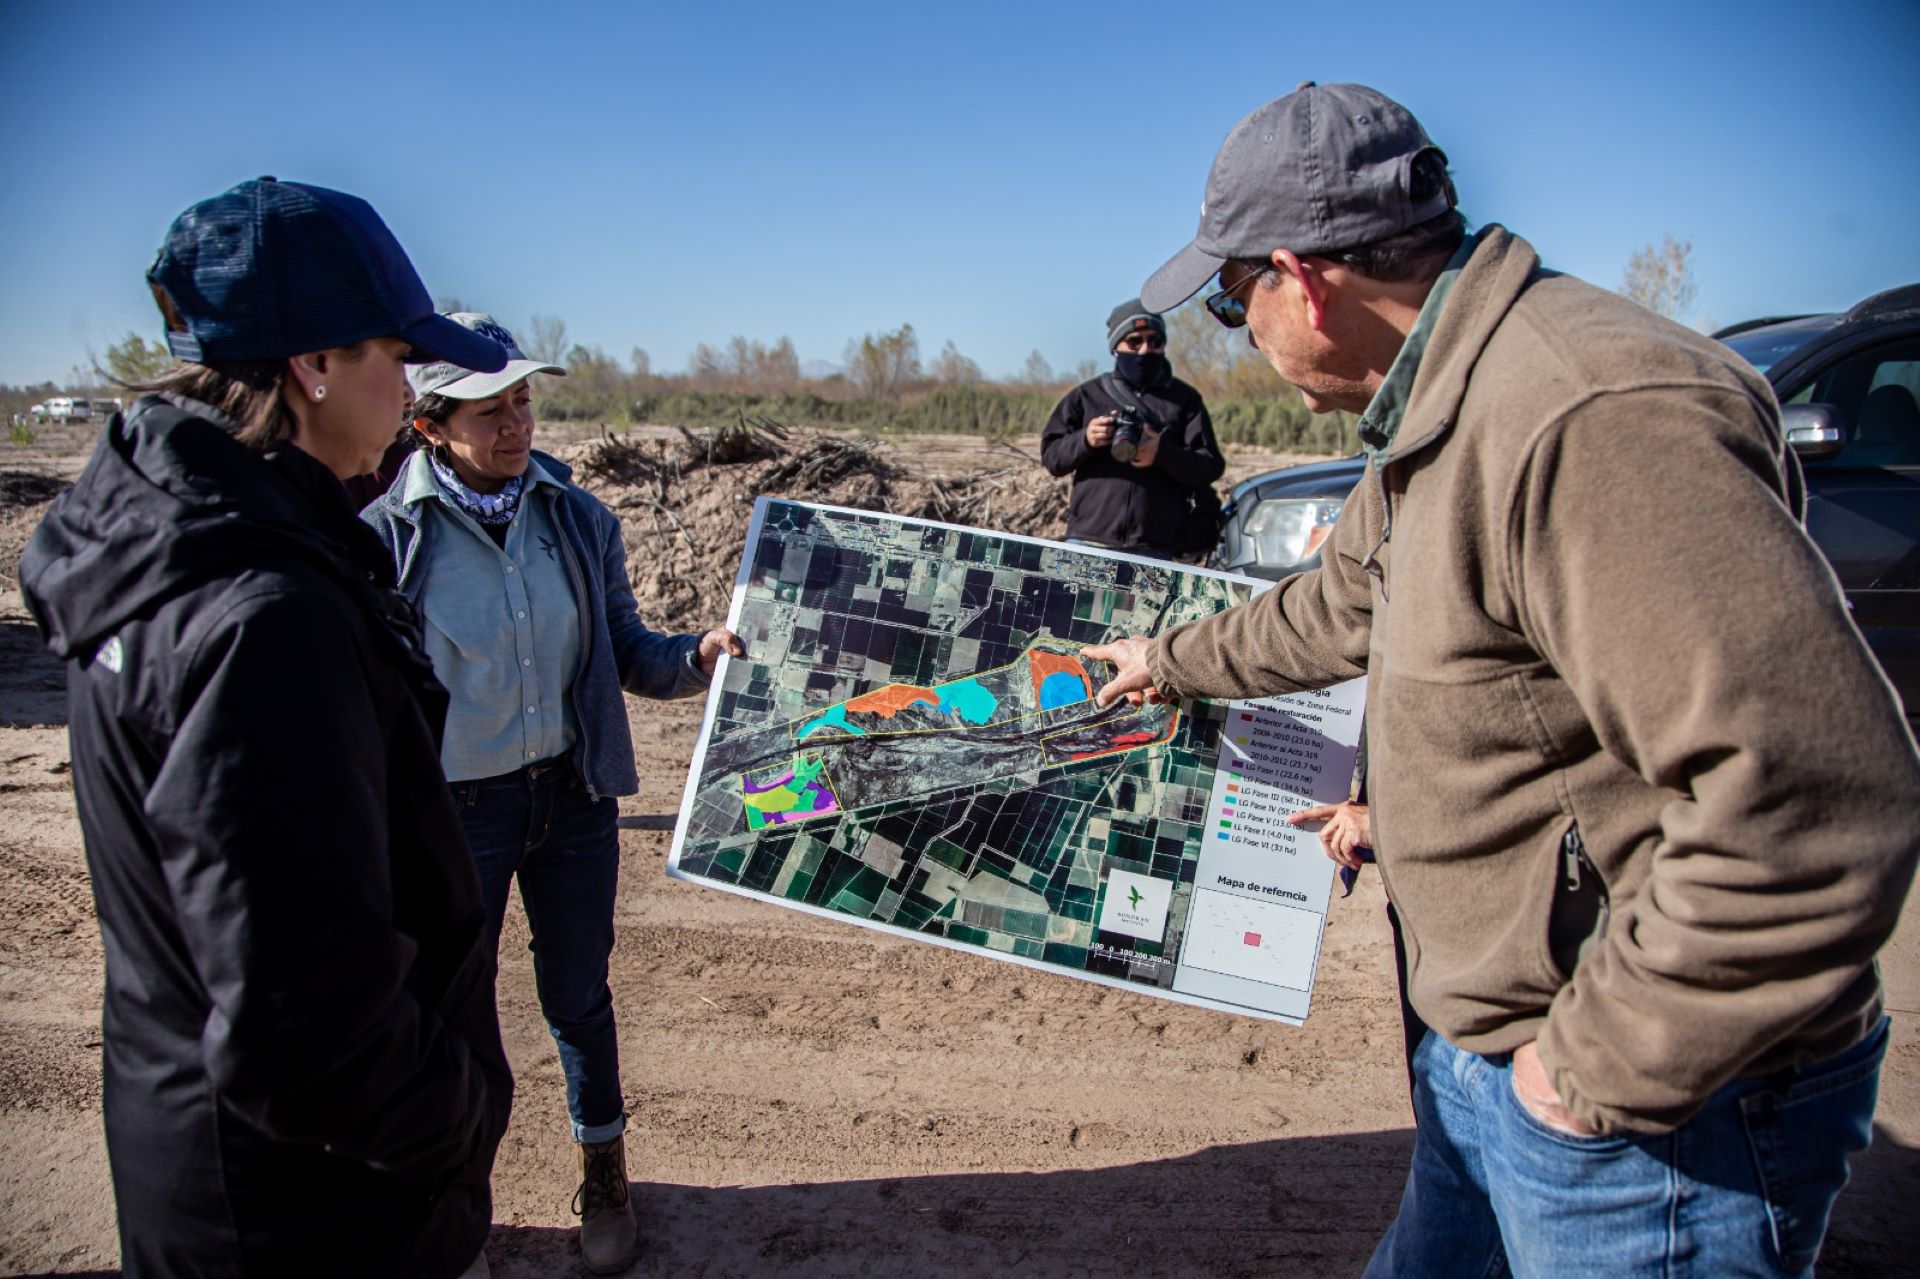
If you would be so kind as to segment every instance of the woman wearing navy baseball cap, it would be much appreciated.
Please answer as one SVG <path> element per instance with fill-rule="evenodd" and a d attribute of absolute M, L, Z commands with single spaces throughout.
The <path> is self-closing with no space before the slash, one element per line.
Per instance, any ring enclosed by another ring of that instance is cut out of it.
<path fill-rule="evenodd" d="M 510 1110 L 512 1082 L 495 1021 L 492 954 L 476 878 L 438 761 L 446 704 L 379 540 L 357 519 L 339 481 L 373 467 L 410 399 L 403 362 L 427 357 L 490 372 L 506 362 L 499 344 L 439 317 L 400 245 L 365 201 L 337 192 L 263 177 L 181 213 L 148 273 L 178 363 L 108 424 L 79 482 L 51 509 L 22 558 L 23 591 L 50 647 L 67 662 L 73 778 L 106 955 L 103 1049 L 105 1123 L 125 1275 L 453 1275 L 484 1272 L 491 1163 Z"/>

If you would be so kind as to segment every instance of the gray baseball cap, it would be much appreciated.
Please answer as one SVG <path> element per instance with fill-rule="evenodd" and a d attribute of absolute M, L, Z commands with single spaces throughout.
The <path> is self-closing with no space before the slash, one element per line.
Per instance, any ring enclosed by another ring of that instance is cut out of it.
<path fill-rule="evenodd" d="M 453 363 L 441 362 L 407 365 L 409 383 L 416 397 L 432 394 L 463 400 L 485 399 L 501 393 L 532 373 L 541 372 L 564 376 L 567 370 L 558 366 L 527 358 L 510 332 L 491 316 L 483 313 L 458 312 L 446 314 L 447 319 L 495 341 L 506 350 L 507 363 L 495 373 L 479 373 Z"/>
<path fill-rule="evenodd" d="M 1433 196 L 1416 204 L 1409 194 L 1414 158 L 1429 150 L 1441 154 L 1411 112 L 1365 85 L 1308 83 L 1254 111 L 1237 124 L 1220 147 L 1209 175 L 1197 234 L 1191 242 L 1149 278 L 1140 294 L 1146 309 L 1167 312 L 1198 292 L 1230 259 L 1265 259 L 1277 247 L 1302 255 L 1352 248 L 1383 239 L 1448 210 L 1455 200 L 1450 182 Z"/>

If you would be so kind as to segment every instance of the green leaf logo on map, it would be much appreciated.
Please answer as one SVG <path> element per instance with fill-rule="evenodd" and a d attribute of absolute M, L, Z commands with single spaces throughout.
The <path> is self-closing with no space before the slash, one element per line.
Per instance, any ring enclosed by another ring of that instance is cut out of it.
<path fill-rule="evenodd" d="M 1174 886 L 1171 882 L 1119 869 L 1108 871 L 1106 891 L 1101 905 L 1097 927 L 1102 931 L 1121 934 L 1158 943 L 1163 940 Z"/>

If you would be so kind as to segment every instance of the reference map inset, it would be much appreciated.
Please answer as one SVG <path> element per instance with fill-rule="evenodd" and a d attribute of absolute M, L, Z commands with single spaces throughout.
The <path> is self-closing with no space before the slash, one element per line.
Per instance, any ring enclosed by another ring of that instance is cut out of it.
<path fill-rule="evenodd" d="M 1202 569 L 918 520 L 763 498 L 756 504 L 729 621 L 749 656 L 722 660 L 684 798 L 668 873 L 820 913 L 1174 999 L 1297 1022 L 1306 1015 L 1332 871 L 1313 834 L 1283 824 L 1286 812 L 1346 797 L 1359 730 L 1361 685 L 1256 702 L 1097 707 L 1093 699 L 1111 668 L 1080 658 L 1082 647 L 1130 635 L 1151 635 L 1248 599 L 1263 583 Z"/>

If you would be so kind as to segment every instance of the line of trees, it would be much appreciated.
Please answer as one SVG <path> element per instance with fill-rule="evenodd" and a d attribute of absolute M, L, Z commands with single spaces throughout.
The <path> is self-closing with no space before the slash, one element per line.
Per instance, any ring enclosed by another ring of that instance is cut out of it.
<path fill-rule="evenodd" d="M 645 422 L 705 425 L 737 421 L 743 413 L 794 424 L 860 428 L 892 432 L 959 432 L 1005 440 L 1037 435 L 1059 398 L 1072 385 L 1096 376 L 1107 367 L 1090 360 L 1058 373 L 1037 349 L 1010 377 L 992 379 L 950 339 L 931 360 L 923 358 L 919 335 L 909 322 L 848 341 L 839 368 L 803 370 L 794 342 L 786 335 L 768 343 L 738 335 L 721 344 L 698 343 L 681 373 L 658 371 L 647 351 L 635 346 L 624 362 L 595 344 L 573 340 L 563 317 L 537 313 L 515 331 L 526 356 L 566 368 L 566 378 L 542 379 L 539 412 L 547 420 L 599 421 L 614 426 Z M 1264 358 L 1193 305 L 1170 316 L 1169 353 L 1176 373 L 1206 395 L 1221 442 L 1334 452 L 1358 447 L 1347 415 L 1316 418 L 1308 412 L 1297 390 L 1277 377 Z M 131 332 L 96 358 L 92 369 L 75 368 L 66 388 L 75 393 L 117 394 L 116 386 L 148 381 L 171 363 L 164 344 Z M 49 382 L 38 387 L 0 387 L 0 407 L 12 412 L 62 392 Z M 442 310 L 464 309 L 457 298 L 440 298 Z"/>
<path fill-rule="evenodd" d="M 624 362 L 595 345 L 572 340 L 563 317 L 536 313 L 517 331 L 527 356 L 567 368 L 568 376 L 542 386 L 540 413 L 550 420 L 598 420 L 611 425 L 650 422 L 710 425 L 753 414 L 793 423 L 900 431 L 965 432 L 1005 439 L 1036 435 L 1062 393 L 1103 370 L 1094 360 L 1059 373 L 1035 350 L 1016 374 L 993 380 L 949 338 L 932 360 L 923 360 L 919 336 L 910 322 L 848 341 L 839 367 L 807 373 L 789 336 L 767 343 L 737 335 L 720 345 L 696 344 L 683 373 L 657 371 L 647 351 L 635 346 Z M 1189 304 L 1169 315 L 1168 353 L 1176 373 L 1206 396 L 1222 443 L 1349 453 L 1358 447 L 1351 415 L 1312 416 L 1298 393 L 1236 332 L 1217 326 L 1198 304 Z M 89 366 L 72 369 L 64 385 L 0 386 L 0 412 L 10 415 L 62 392 L 112 396 L 120 385 L 147 382 L 171 363 L 165 345 L 130 332 Z M 1660 314 L 1681 319 L 1696 299 L 1690 243 L 1669 237 L 1633 251 L 1619 291 Z M 442 310 L 465 310 L 457 298 L 438 299 Z"/>
<path fill-rule="evenodd" d="M 1104 367 L 1088 360 L 1066 373 L 1056 372 L 1038 350 L 1009 378 L 991 379 L 949 339 L 930 362 L 923 358 L 916 329 L 907 322 L 895 329 L 867 333 L 846 343 L 840 368 L 808 376 L 789 337 L 769 344 L 737 336 L 720 346 L 697 345 L 683 374 L 659 373 L 646 352 L 636 347 L 625 367 L 594 346 L 573 344 L 559 360 L 570 372 L 541 389 L 540 413 L 548 419 L 708 425 L 756 415 L 784 422 L 901 432 L 969 433 L 1000 440 L 1036 436 L 1059 399 L 1072 385 L 1099 375 Z M 1352 451 L 1358 447 L 1350 415 L 1313 416 L 1295 388 L 1281 380 L 1263 357 L 1196 307 L 1183 308 L 1171 317 L 1168 351 L 1176 373 L 1206 395 L 1221 442 L 1322 452 Z"/>

